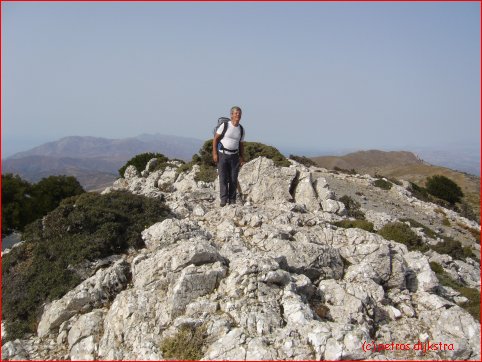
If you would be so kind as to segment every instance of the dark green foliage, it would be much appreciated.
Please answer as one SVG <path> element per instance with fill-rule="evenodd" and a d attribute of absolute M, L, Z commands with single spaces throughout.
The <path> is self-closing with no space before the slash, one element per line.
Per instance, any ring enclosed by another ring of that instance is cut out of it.
<path fill-rule="evenodd" d="M 359 203 L 352 198 L 346 195 L 345 195 L 338 199 L 338 200 L 344 204 L 347 210 L 347 216 L 350 217 L 361 220 L 365 220 L 365 216 L 364 214 L 360 209 L 360 203 Z"/>
<path fill-rule="evenodd" d="M 217 167 L 213 160 L 212 145 L 213 140 L 211 139 L 206 141 L 205 141 L 203 145 L 199 151 L 198 152 L 198 157 L 193 156 L 193 162 L 196 164 L 200 164 L 209 165 L 213 167 Z"/>
<path fill-rule="evenodd" d="M 36 208 L 40 209 L 42 216 L 55 209 L 60 203 L 64 199 L 68 197 L 78 195 L 85 192 L 80 184 L 75 177 L 69 176 L 51 176 L 43 179 L 33 186 L 33 192 L 35 196 Z"/>
<path fill-rule="evenodd" d="M 288 167 L 291 165 L 287 158 L 284 156 L 274 147 L 265 145 L 261 143 L 253 142 L 244 142 L 245 147 L 244 154 L 246 163 L 247 162 L 258 157 L 265 157 L 273 160 L 276 166 L 281 167 Z"/>
<path fill-rule="evenodd" d="M 399 185 L 397 186 L 402 186 L 403 184 L 400 180 L 393 178 L 388 178 L 388 180 L 394 184 Z"/>
<path fill-rule="evenodd" d="M 409 228 L 408 224 L 397 222 L 386 224 L 383 228 L 378 231 L 378 234 L 388 240 L 392 240 L 406 245 L 409 251 L 413 251 L 417 250 L 423 252 L 427 251 L 429 250 L 428 246 L 424 244 L 418 235 Z"/>
<path fill-rule="evenodd" d="M 462 305 L 461 306 L 468 312 L 478 321 L 480 321 L 480 293 L 477 289 L 473 288 L 466 287 L 462 287 L 458 290 L 462 296 L 466 297 L 469 301 Z"/>
<path fill-rule="evenodd" d="M 334 168 L 335 171 L 340 172 L 345 174 L 354 175 L 357 173 L 355 169 L 353 169 L 349 170 L 340 168 L 336 166 Z"/>
<path fill-rule="evenodd" d="M 18 175 L 6 174 L 2 176 L 2 235 L 6 235 L 14 230 L 22 230 L 27 223 L 34 220 L 34 214 L 32 198 L 32 185 L 22 179 Z"/>
<path fill-rule="evenodd" d="M 406 218 L 408 219 L 400 219 L 401 222 L 406 223 L 404 222 L 409 222 L 411 227 L 422 228 L 425 234 L 426 235 L 431 238 L 436 239 L 438 235 L 437 234 L 436 232 L 417 221 L 410 218 Z"/>
<path fill-rule="evenodd" d="M 421 187 L 414 183 L 410 182 L 410 187 L 412 195 L 418 199 L 425 202 L 432 202 L 433 200 L 434 199 L 430 196 L 425 188 Z"/>
<path fill-rule="evenodd" d="M 480 292 L 476 289 L 467 287 L 457 281 L 452 279 L 445 271 L 441 265 L 435 262 L 430 262 L 430 266 L 432 270 L 436 275 L 441 285 L 452 288 L 457 291 L 463 296 L 469 300 L 465 303 L 460 306 L 463 308 L 475 318 L 475 319 L 480 321 Z"/>
<path fill-rule="evenodd" d="M 136 155 L 132 158 L 123 166 L 119 170 L 120 177 L 124 177 L 124 173 L 126 169 L 129 165 L 134 165 L 139 172 L 144 170 L 148 162 L 153 158 L 157 158 L 159 165 L 163 164 L 169 160 L 163 154 L 157 153 L 144 153 Z"/>
<path fill-rule="evenodd" d="M 195 327 L 183 326 L 176 335 L 164 339 L 161 343 L 160 347 L 165 359 L 182 360 L 200 360 L 203 356 L 203 349 L 207 335 L 205 325 Z"/>
<path fill-rule="evenodd" d="M 440 175 L 436 175 L 431 177 L 427 178 L 426 187 L 427 192 L 434 196 L 453 204 L 460 201 L 464 194 L 459 186 L 454 182 L 448 178 L 444 176 Z"/>
<path fill-rule="evenodd" d="M 392 183 L 388 181 L 382 179 L 378 179 L 372 184 L 376 187 L 386 190 L 388 190 L 392 188 Z"/>
<path fill-rule="evenodd" d="M 290 155 L 289 158 L 308 167 L 313 166 L 317 166 L 316 162 L 304 156 L 302 156 Z"/>
<path fill-rule="evenodd" d="M 22 231 L 27 224 L 43 216 L 57 207 L 62 199 L 85 192 L 75 177 L 69 176 L 51 176 L 43 179 L 36 184 L 31 184 L 23 180 L 18 175 L 7 174 L 2 176 L 2 234 L 7 234 L 14 230 Z"/>
<path fill-rule="evenodd" d="M 443 267 L 439 264 L 436 262 L 431 262 L 429 263 L 430 267 L 434 273 L 439 274 L 443 273 L 444 271 Z"/>
<path fill-rule="evenodd" d="M 365 220 L 344 220 L 333 223 L 336 226 L 346 228 L 357 228 L 372 232 L 374 231 L 373 227 L 373 223 L 369 222 Z"/>
<path fill-rule="evenodd" d="M 480 223 L 480 221 L 479 219 L 470 205 L 465 202 L 462 202 L 460 206 L 460 212 L 461 216 L 465 217 L 470 220 Z"/>
<path fill-rule="evenodd" d="M 200 181 L 209 182 L 213 182 L 216 180 L 217 176 L 217 171 L 215 167 L 209 166 L 203 164 L 203 165 L 200 166 L 200 168 L 199 172 L 195 175 L 194 179 L 196 182 Z"/>
<path fill-rule="evenodd" d="M 42 304 L 62 296 L 81 281 L 74 271 L 77 265 L 86 260 L 90 261 L 124 252 L 129 248 L 140 248 L 144 246 L 140 233 L 146 227 L 165 218 L 169 211 L 157 200 L 118 191 L 103 195 L 88 192 L 62 201 L 60 206 L 46 216 L 43 221 L 39 220 L 27 226 L 24 235 L 25 243 L 15 248 L 2 258 L 2 270 L 2 315 L 5 321 L 9 338 L 20 338 L 26 333 L 35 331 L 38 314 Z"/>
<path fill-rule="evenodd" d="M 441 254 L 445 254 L 449 255 L 455 259 L 464 260 L 466 256 L 467 251 L 464 250 L 460 242 L 449 238 L 445 238 L 447 239 L 443 241 L 431 246 L 431 249 Z M 468 255 L 471 256 L 473 255 Z"/>

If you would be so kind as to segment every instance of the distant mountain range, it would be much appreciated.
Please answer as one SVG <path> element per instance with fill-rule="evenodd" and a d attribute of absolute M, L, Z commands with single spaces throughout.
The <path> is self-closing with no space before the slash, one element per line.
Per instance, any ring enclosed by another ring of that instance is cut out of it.
<path fill-rule="evenodd" d="M 47 143 L 24 152 L 20 152 L 2 160 L 2 173 L 14 173 L 31 182 L 37 182 L 42 178 L 51 175 L 64 175 L 75 176 L 86 190 L 93 190 L 109 186 L 118 176 L 118 169 L 135 155 L 146 152 L 154 152 L 161 153 L 170 158 L 175 158 L 187 161 L 191 160 L 192 156 L 199 151 L 204 141 L 192 138 L 155 134 L 144 134 L 136 137 L 121 139 L 110 139 L 94 137 L 84 137 L 78 136 L 66 137 L 56 141 Z"/>

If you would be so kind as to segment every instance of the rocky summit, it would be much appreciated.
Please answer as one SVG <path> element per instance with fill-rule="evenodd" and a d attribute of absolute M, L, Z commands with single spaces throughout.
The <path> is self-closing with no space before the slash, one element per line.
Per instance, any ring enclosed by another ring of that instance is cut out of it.
<path fill-rule="evenodd" d="M 442 276 L 480 294 L 480 247 L 470 230 L 480 232 L 480 225 L 438 205 L 421 201 L 412 196 L 409 183 L 394 184 L 388 191 L 375 186 L 376 179 L 366 175 L 348 175 L 290 161 L 291 167 L 277 167 L 271 160 L 259 157 L 243 165 L 239 178 L 242 195 L 237 204 L 219 207 L 218 184 L 194 180 L 199 167 L 178 175 L 176 162 L 161 171 L 155 171 L 154 159 L 143 171 L 129 165 L 124 176 L 103 192 L 126 190 L 165 202 L 173 216 L 142 231 L 146 248 L 100 261 L 96 272 L 60 299 L 45 305 L 35 337 L 3 343 L 2 359 L 141 360 L 187 359 L 175 350 L 197 352 L 196 357 L 205 360 L 376 360 L 463 359 L 480 360 L 480 323 L 466 309 L 468 300 L 461 291 L 442 282 Z M 382 237 L 377 231 L 393 221 L 408 225 L 428 249 L 410 250 L 407 245 Z M 373 224 L 373 230 L 335 226 L 350 218 L 349 198 L 357 202 L 367 222 Z M 475 253 L 470 257 L 456 258 L 435 248 L 444 241 L 441 235 L 456 239 Z"/>

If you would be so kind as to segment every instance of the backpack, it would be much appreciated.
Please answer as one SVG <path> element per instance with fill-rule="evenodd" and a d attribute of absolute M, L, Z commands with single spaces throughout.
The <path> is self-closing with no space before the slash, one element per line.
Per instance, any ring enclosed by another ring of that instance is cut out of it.
<path fill-rule="evenodd" d="M 222 123 L 224 126 L 223 130 L 218 140 L 218 150 L 224 149 L 224 148 L 221 142 L 220 142 L 225 135 L 226 132 L 228 127 L 227 128 L 227 123 L 231 121 L 230 118 L 224 117 L 220 117 L 217 122 L 217 126 L 215 127 L 213 132 L 213 136 L 215 135 L 217 130 Z M 243 138 L 244 134 L 244 130 L 243 126 L 239 123 L 241 135 L 240 140 Z"/>

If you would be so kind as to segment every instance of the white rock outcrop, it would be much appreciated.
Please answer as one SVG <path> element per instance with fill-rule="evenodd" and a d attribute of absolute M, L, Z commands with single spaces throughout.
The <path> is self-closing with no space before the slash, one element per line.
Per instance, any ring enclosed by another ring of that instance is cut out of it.
<path fill-rule="evenodd" d="M 215 184 L 194 181 L 198 168 L 176 175 L 174 167 L 156 172 L 154 163 L 149 163 L 143 178 L 134 168 L 127 168 L 124 178 L 115 182 L 112 189 L 122 189 L 163 200 L 175 216 L 146 228 L 141 234 L 147 248 L 125 256 L 100 270 L 63 297 L 46 305 L 36 335 L 24 340 L 7 342 L 2 346 L 3 359 L 157 360 L 174 357 L 163 355 L 162 342 L 178 333 L 183 328 L 205 328 L 204 343 L 200 351 L 204 360 L 266 360 L 463 359 L 480 360 L 480 323 L 456 303 L 458 292 L 442 287 L 428 262 L 436 260 L 444 270 L 466 286 L 480 289 L 480 264 L 474 259 L 458 260 L 432 252 L 409 251 L 406 246 L 383 238 L 378 234 L 355 228 L 345 229 L 334 226 L 332 222 L 346 218 L 346 208 L 330 185 L 334 182 L 350 182 L 369 191 L 373 189 L 369 176 L 331 174 L 326 170 L 296 164 L 282 169 L 266 158 L 256 158 L 242 167 L 240 178 L 245 203 L 219 208 Z M 416 215 L 421 209 L 404 190 L 387 193 L 405 214 Z M 401 219 L 403 215 L 374 210 L 365 214 L 379 226 L 389 221 Z M 362 346 L 375 342 L 380 344 L 399 343 L 411 344 L 410 350 L 366 350 Z M 418 351 L 413 348 L 418 341 L 450 344 L 453 349 Z M 364 210 L 370 210 L 370 205 L 364 204 Z M 431 208 L 423 203 L 423 211 Z"/>

